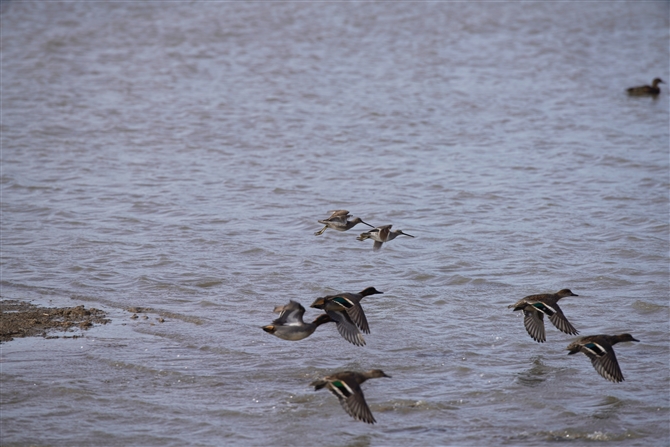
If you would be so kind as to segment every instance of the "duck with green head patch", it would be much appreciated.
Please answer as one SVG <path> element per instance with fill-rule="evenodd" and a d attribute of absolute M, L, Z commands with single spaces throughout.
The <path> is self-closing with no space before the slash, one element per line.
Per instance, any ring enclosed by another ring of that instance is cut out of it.
<path fill-rule="evenodd" d="M 311 307 L 324 310 L 331 319 L 336 322 L 337 328 L 342 337 L 354 345 L 361 346 L 365 345 L 365 341 L 358 328 L 366 333 L 370 333 L 369 325 L 367 319 L 360 303 L 365 296 L 384 293 L 376 290 L 374 287 L 369 287 L 358 293 L 344 293 L 317 298 L 311 305 Z"/>
<path fill-rule="evenodd" d="M 337 373 L 312 382 L 310 385 L 315 387 L 315 391 L 325 387 L 333 394 L 337 397 L 343 409 L 352 417 L 357 420 L 372 424 L 376 422 L 366 402 L 360 385 L 370 378 L 392 377 L 387 375 L 381 369 L 376 369 L 365 372 L 346 371 Z"/>
<path fill-rule="evenodd" d="M 332 311 L 337 312 L 345 310 L 353 322 L 365 333 L 370 333 L 369 326 L 366 317 L 360 304 L 361 300 L 367 296 L 378 294 L 383 294 L 383 292 L 377 290 L 373 287 L 368 287 L 358 293 L 342 293 L 318 298 L 312 303 L 311 307 L 322 309 L 326 311 Z"/>
<path fill-rule="evenodd" d="M 545 342 L 546 340 L 543 316 L 547 315 L 549 319 L 556 328 L 567 334 L 573 335 L 577 335 L 578 331 L 573 327 L 564 315 L 557 303 L 560 299 L 570 296 L 578 296 L 567 289 L 563 289 L 554 294 L 545 294 L 531 295 L 523 298 L 516 303 L 507 307 L 512 308 L 514 311 L 523 310 L 524 316 L 524 325 L 529 335 L 537 342 Z"/>
<path fill-rule="evenodd" d="M 625 380 L 619 366 L 616 356 L 613 349 L 613 345 L 622 342 L 639 342 L 639 340 L 633 338 L 631 334 L 609 335 L 602 334 L 584 337 L 568 345 L 569 355 L 582 352 L 590 359 L 594 368 L 604 379 L 617 383 Z"/>

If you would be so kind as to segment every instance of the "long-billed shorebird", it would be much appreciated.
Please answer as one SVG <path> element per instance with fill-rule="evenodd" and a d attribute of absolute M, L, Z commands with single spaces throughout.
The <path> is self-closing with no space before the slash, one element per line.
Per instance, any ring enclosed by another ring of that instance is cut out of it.
<path fill-rule="evenodd" d="M 320 235 L 328 228 L 339 231 L 346 231 L 360 223 L 367 225 L 374 228 L 373 226 L 365 222 L 360 217 L 355 217 L 350 220 L 347 220 L 352 217 L 347 210 L 336 210 L 326 219 L 317 221 L 325 226 L 314 234 L 316 235 Z"/>
<path fill-rule="evenodd" d="M 515 311 L 523 310 L 524 314 L 524 325 L 529 335 L 537 342 L 545 342 L 546 340 L 543 316 L 546 314 L 554 326 L 566 334 L 577 335 L 578 331 L 572 326 L 564 315 L 557 303 L 562 298 L 570 296 L 578 296 L 566 288 L 554 294 L 541 294 L 528 296 L 523 298 L 516 303 L 509 306 L 507 306 Z"/>
<path fill-rule="evenodd" d="M 401 230 L 391 230 L 392 225 L 386 225 L 377 227 L 372 230 L 360 234 L 357 238 L 357 240 L 362 241 L 367 239 L 371 239 L 375 241 L 373 247 L 374 250 L 379 250 L 384 242 L 390 241 L 396 238 L 397 236 L 402 235 L 414 238 L 412 235 L 405 233 Z"/>

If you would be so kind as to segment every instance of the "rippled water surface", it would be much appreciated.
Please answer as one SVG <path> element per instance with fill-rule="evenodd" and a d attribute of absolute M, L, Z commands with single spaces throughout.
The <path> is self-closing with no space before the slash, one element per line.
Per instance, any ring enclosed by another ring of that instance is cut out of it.
<path fill-rule="evenodd" d="M 667 83 L 658 98 L 628 98 L 624 89 L 660 77 L 670 82 L 668 2 L 530 3 L 188 2 L 3 2 L 0 8 L 2 31 L 1 111 L 2 297 L 51 306 L 83 305 L 105 309 L 113 323 L 86 331 L 83 338 L 20 339 L 1 345 L 1 445 L 334 445 L 537 445 L 573 440 L 572 445 L 660 446 L 670 444 L 669 309 L 669 124 Z M 509 305 L 525 295 L 569 288 L 580 296 L 561 301 L 564 313 L 582 335 L 630 332 L 642 342 L 615 346 L 626 382 L 615 384 L 600 378 L 584 355 L 567 356 L 565 348 L 574 338 L 547 324 L 547 343 L 534 343 Z M 365 348 L 348 344 L 330 324 L 300 342 L 283 341 L 260 330 L 274 318 L 273 307 L 293 299 L 307 306 L 318 296 L 370 286 L 385 292 L 363 301 L 371 329 Z M 381 368 L 393 378 L 372 380 L 362 385 L 377 425 L 354 422 L 327 391 L 313 392 L 308 383 L 333 371 Z M 317 238 L 318 222 L 332 209 L 346 209 L 375 225 L 392 224 L 417 238 L 398 238 L 374 253 L 371 242 L 355 240 L 364 224 L 344 233 L 329 230 Z M 131 307 L 149 308 L 133 320 Z"/>

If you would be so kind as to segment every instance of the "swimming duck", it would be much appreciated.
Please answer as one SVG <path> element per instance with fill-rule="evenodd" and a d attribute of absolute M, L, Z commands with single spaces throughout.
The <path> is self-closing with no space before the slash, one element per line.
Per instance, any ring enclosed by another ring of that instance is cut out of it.
<path fill-rule="evenodd" d="M 290 300 L 289 304 L 275 307 L 274 311 L 280 314 L 279 318 L 275 319 L 272 324 L 261 327 L 263 330 L 282 339 L 287 340 L 295 341 L 303 339 L 310 335 L 322 324 L 333 321 L 327 314 L 321 314 L 311 323 L 305 323 L 303 320 L 305 309 L 300 303 Z"/>
<path fill-rule="evenodd" d="M 357 240 L 361 241 L 365 240 L 369 238 L 375 240 L 373 247 L 374 250 L 377 250 L 381 248 L 383 243 L 390 241 L 396 238 L 397 236 L 402 235 L 408 236 L 414 238 L 414 236 L 405 233 L 401 230 L 395 230 L 391 231 L 392 225 L 384 225 L 373 229 L 368 232 L 362 233 L 357 237 Z"/>
<path fill-rule="evenodd" d="M 353 418 L 373 425 L 376 422 L 366 402 L 360 385 L 370 378 L 392 377 L 387 375 L 382 370 L 376 369 L 361 373 L 352 371 L 346 371 L 334 374 L 312 382 L 309 386 L 314 386 L 316 391 L 325 387 L 333 394 L 337 397 L 344 410 Z"/>
<path fill-rule="evenodd" d="M 578 331 L 572 326 L 564 315 L 557 303 L 561 298 L 572 296 L 578 296 L 567 289 L 563 289 L 554 294 L 541 294 L 528 296 L 523 298 L 516 303 L 507 307 L 514 308 L 513 311 L 523 310 L 524 314 L 524 325 L 529 335 L 537 342 L 545 342 L 546 340 L 543 316 L 546 314 L 555 327 L 566 334 L 577 335 Z"/>
<path fill-rule="evenodd" d="M 348 220 L 351 216 L 347 210 L 336 210 L 326 219 L 317 221 L 326 226 L 315 233 L 316 236 L 320 235 L 328 228 L 339 231 L 347 231 L 359 223 L 362 223 L 371 227 L 373 227 L 372 225 L 368 224 L 358 217 L 353 218 L 352 220 Z"/>
<path fill-rule="evenodd" d="M 322 309 L 328 311 L 346 311 L 353 322 L 365 333 L 370 333 L 368 322 L 361 306 L 360 302 L 364 297 L 375 294 L 383 294 L 383 292 L 377 290 L 373 287 L 368 287 L 358 293 L 344 293 L 317 298 L 312 304 L 311 307 Z"/>
<path fill-rule="evenodd" d="M 636 87 L 628 88 L 627 91 L 630 95 L 640 96 L 645 95 L 657 95 L 660 93 L 660 89 L 658 86 L 659 83 L 665 83 L 659 78 L 655 78 L 652 82 L 652 86 L 648 86 L 648 85 Z"/>
<path fill-rule="evenodd" d="M 619 335 L 596 335 L 584 337 L 568 345 L 569 355 L 571 355 L 581 351 L 589 357 L 595 370 L 604 378 L 615 383 L 625 381 L 621 371 L 612 346 L 620 342 L 639 342 L 639 340 L 633 338 L 631 334 L 621 334 Z"/>

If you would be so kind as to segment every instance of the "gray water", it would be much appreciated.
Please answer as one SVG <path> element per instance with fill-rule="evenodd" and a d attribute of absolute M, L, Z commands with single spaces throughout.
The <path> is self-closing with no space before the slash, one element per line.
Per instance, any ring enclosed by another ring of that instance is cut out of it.
<path fill-rule="evenodd" d="M 628 98 L 624 89 L 660 78 L 670 81 L 668 54 L 669 7 L 667 2 L 530 3 L 360 2 L 2 2 L 0 13 L 2 32 L 1 111 L 2 297 L 48 306 L 84 306 L 104 309 L 113 322 L 84 332 L 82 338 L 20 339 L 1 345 L 1 445 L 107 446 L 326 445 L 330 446 L 443 445 L 585 445 L 670 446 L 669 243 L 669 124 L 667 83 L 658 98 Z M 629 332 L 642 342 L 615 346 L 625 381 L 614 385 L 598 375 L 584 355 L 567 356 L 566 345 L 575 339 L 547 324 L 547 343 L 537 344 L 525 333 L 521 316 L 506 307 L 522 296 L 569 288 L 580 296 L 561 301 L 562 310 L 582 335 Z M 273 307 L 295 299 L 307 307 L 317 296 L 371 286 L 385 292 L 363 301 L 372 332 L 363 348 L 346 343 L 329 324 L 299 343 L 280 340 L 259 329 L 274 320 Z M 362 385 L 377 425 L 362 424 L 345 415 L 334 396 L 307 386 L 315 378 L 340 370 L 381 368 L 393 378 L 372 380 Z M 392 224 L 417 238 L 398 238 L 374 253 L 371 242 L 355 240 L 365 227 L 313 236 L 332 209 L 345 209 L 375 225 Z M 133 320 L 130 307 L 150 308 Z"/>

